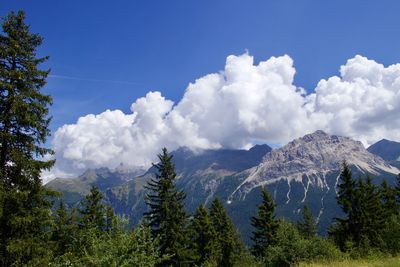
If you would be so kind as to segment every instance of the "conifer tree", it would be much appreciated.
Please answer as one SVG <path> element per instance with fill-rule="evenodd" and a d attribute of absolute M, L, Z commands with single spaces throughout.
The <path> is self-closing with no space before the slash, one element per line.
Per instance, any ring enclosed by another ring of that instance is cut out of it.
<path fill-rule="evenodd" d="M 340 248 L 344 251 L 346 242 L 353 237 L 358 230 L 357 228 L 356 215 L 357 211 L 356 186 L 356 181 L 352 177 L 352 173 L 348 166 L 345 160 L 342 165 L 342 169 L 340 175 L 338 187 L 337 202 L 340 207 L 345 214 L 346 218 L 335 218 L 336 222 L 336 225 L 330 229 L 329 234 L 333 236 L 335 241 Z"/>
<path fill-rule="evenodd" d="M 210 217 L 206 208 L 202 204 L 197 208 L 191 223 L 191 229 L 193 232 L 193 248 L 195 251 L 195 262 L 198 266 L 202 266 L 207 260 L 212 259 L 220 259 L 220 251 L 219 244 L 216 232 L 212 224 Z"/>
<path fill-rule="evenodd" d="M 113 209 L 112 206 L 108 205 L 106 205 L 105 208 L 105 230 L 108 231 L 108 232 L 113 230 L 114 224 L 116 217 Z"/>
<path fill-rule="evenodd" d="M 381 231 L 385 221 L 384 210 L 382 205 L 380 192 L 377 187 L 372 183 L 372 178 L 368 176 L 365 181 L 359 178 L 358 185 L 358 189 L 357 196 L 358 194 L 356 221 L 358 222 L 356 231 L 353 234 L 355 243 L 360 246 L 366 239 L 370 245 L 377 247 L 381 247 L 382 245 Z"/>
<path fill-rule="evenodd" d="M 385 215 L 385 218 L 389 218 L 389 217 L 398 213 L 399 211 L 399 205 L 397 204 L 396 195 L 396 188 L 394 188 L 388 185 L 388 184 L 385 179 L 381 184 L 380 189 L 380 193 L 383 207 Z"/>
<path fill-rule="evenodd" d="M 57 255 L 61 255 L 69 251 L 72 245 L 73 241 L 77 234 L 77 219 L 74 215 L 74 211 L 68 212 L 63 202 L 61 200 L 59 207 L 56 212 L 53 234 L 52 240 L 56 243 L 56 247 L 55 251 Z"/>
<path fill-rule="evenodd" d="M 397 204 L 400 208 L 400 172 L 397 176 L 395 189 L 396 193 L 396 198 Z"/>
<path fill-rule="evenodd" d="M 263 189 L 262 192 L 262 203 L 258 207 L 257 216 L 251 218 L 251 224 L 254 228 L 253 235 L 251 238 L 254 243 L 252 252 L 255 256 L 260 257 L 264 257 L 266 250 L 274 241 L 278 227 L 279 226 L 274 214 L 276 205 L 270 196 L 267 190 Z"/>
<path fill-rule="evenodd" d="M 303 210 L 303 220 L 300 222 L 298 222 L 298 227 L 299 231 L 304 237 L 309 238 L 315 237 L 317 233 L 317 225 L 315 220 L 310 210 L 307 205 L 304 205 Z"/>
<path fill-rule="evenodd" d="M 160 250 L 161 256 L 170 256 L 168 260 L 164 261 L 162 265 L 165 266 L 171 265 L 176 266 L 185 266 L 189 264 L 192 259 L 188 247 L 188 237 L 187 233 L 188 217 L 185 211 L 183 202 L 185 198 L 184 192 L 177 190 L 174 183 L 176 176 L 174 165 L 172 161 L 172 155 L 169 154 L 166 148 L 162 148 L 162 153 L 158 155 L 159 163 L 152 165 L 156 168 L 157 173 L 153 179 L 147 184 L 146 188 L 149 192 L 146 195 L 145 200 L 150 210 L 144 214 L 147 223 L 151 228 L 153 237 L 158 237 L 160 242 Z"/>
<path fill-rule="evenodd" d="M 54 162 L 43 160 L 44 156 L 53 152 L 43 146 L 50 132 L 49 125 L 48 107 L 52 102 L 51 96 L 41 94 L 41 89 L 44 87 L 49 70 L 40 70 L 40 64 L 47 60 L 47 57 L 38 57 L 36 51 L 43 41 L 41 36 L 30 33 L 29 27 L 25 22 L 25 15 L 22 10 L 17 13 L 11 12 L 3 21 L 0 37 L 0 182 L 3 189 L 2 214 L 0 224 L 0 266 L 19 265 L 44 265 L 50 256 L 51 248 L 50 238 L 51 216 L 50 210 L 52 203 L 48 200 L 50 195 L 55 195 L 43 186 L 40 177 L 41 171 L 50 168 Z"/>
<path fill-rule="evenodd" d="M 94 185 L 91 189 L 89 194 L 85 196 L 85 201 L 82 202 L 82 206 L 80 210 L 80 214 L 82 215 L 81 220 L 81 226 L 85 228 L 96 228 L 100 230 L 103 230 L 105 226 L 105 215 L 106 207 L 103 203 L 103 196 L 101 192 Z"/>
<path fill-rule="evenodd" d="M 212 224 L 216 232 L 222 257 L 218 262 L 218 266 L 233 266 L 235 261 L 235 256 L 239 254 L 242 249 L 242 245 L 238 234 L 235 230 L 234 226 L 226 211 L 221 202 L 218 198 L 215 198 L 211 204 L 210 209 L 210 216 Z"/>

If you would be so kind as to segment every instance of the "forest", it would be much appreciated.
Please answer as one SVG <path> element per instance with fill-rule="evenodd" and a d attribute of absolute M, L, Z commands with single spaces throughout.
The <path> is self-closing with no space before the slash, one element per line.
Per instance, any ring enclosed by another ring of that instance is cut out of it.
<path fill-rule="evenodd" d="M 177 190 L 175 185 L 176 175 L 171 154 L 164 147 L 158 156 L 159 161 L 155 164 L 156 174 L 146 187 L 148 192 L 145 198 L 148 209 L 138 226 L 130 228 L 125 217 L 116 215 L 111 206 L 105 202 L 103 195 L 95 186 L 77 208 L 69 208 L 60 200 L 60 193 L 49 189 L 42 184 L 41 173 L 53 166 L 54 160 L 47 160 L 53 151 L 44 145 L 50 134 L 49 124 L 51 120 L 48 107 L 52 104 L 52 96 L 41 93 L 50 70 L 40 68 L 49 57 L 39 57 L 37 51 L 43 40 L 40 35 L 31 33 L 23 11 L 9 13 L 3 21 L 0 37 L 0 253 L 0 266 L 234 266 L 291 266 L 357 260 L 392 259 L 395 263 L 400 251 L 400 174 L 394 187 L 385 182 L 379 185 L 373 184 L 371 176 L 354 178 L 348 164 L 343 160 L 338 186 L 337 203 L 345 215 L 335 219 L 329 228 L 327 236 L 318 236 L 316 222 L 307 205 L 303 208 L 301 221 L 289 222 L 275 216 L 276 205 L 266 189 L 262 189 L 262 201 L 258 206 L 257 214 L 249 219 L 253 228 L 251 244 L 245 244 L 226 211 L 223 202 L 216 197 L 209 206 L 201 205 L 190 215 L 184 208 L 185 192 Z"/>

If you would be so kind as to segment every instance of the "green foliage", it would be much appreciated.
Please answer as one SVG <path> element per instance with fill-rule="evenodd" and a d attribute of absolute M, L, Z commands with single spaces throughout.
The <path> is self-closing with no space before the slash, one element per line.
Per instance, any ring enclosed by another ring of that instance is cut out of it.
<path fill-rule="evenodd" d="M 66 210 L 64 203 L 61 201 L 58 209 L 57 210 L 56 215 L 54 219 L 54 226 L 52 236 L 52 240 L 55 242 L 56 246 L 54 249 L 56 255 L 60 255 L 64 254 L 72 249 L 71 247 L 74 239 L 77 237 L 78 233 L 78 223 L 77 225 L 78 220 L 77 216 L 74 210 L 70 212 Z"/>
<path fill-rule="evenodd" d="M 90 191 L 89 195 L 86 195 L 85 200 L 81 204 L 82 207 L 79 211 L 81 215 L 81 226 L 85 228 L 96 228 L 100 230 L 104 230 L 106 223 L 105 219 L 106 211 L 106 207 L 103 201 L 103 196 L 101 192 L 97 188 L 93 186 Z"/>
<path fill-rule="evenodd" d="M 303 238 L 296 227 L 290 223 L 281 222 L 277 231 L 275 244 L 269 246 L 266 250 L 266 256 L 264 259 L 265 266 L 274 266 L 278 267 L 292 266 L 302 261 L 313 261 L 321 259 L 328 260 L 334 260 L 342 257 L 341 252 L 331 243 L 327 240 L 319 237 Z"/>
<path fill-rule="evenodd" d="M 0 196 L 1 211 L 0 222 L 0 266 L 21 265 L 45 265 L 51 259 L 51 252 L 50 231 L 52 223 L 50 209 L 52 204 L 48 199 L 55 194 L 43 187 L 40 178 L 41 171 L 50 168 L 54 162 L 42 160 L 44 156 L 53 152 L 43 146 L 50 131 L 49 126 L 48 107 L 52 101 L 50 96 L 40 93 L 49 71 L 39 69 L 39 65 L 45 61 L 48 57 L 38 58 L 36 54 L 37 47 L 41 45 L 42 39 L 39 35 L 30 33 L 28 25 L 25 24 L 25 13 L 21 11 L 17 13 L 12 12 L 4 19 L 0 36 L 0 187 L 2 188 Z"/>
<path fill-rule="evenodd" d="M 395 214 L 390 217 L 387 220 L 384 225 L 384 227 L 382 233 L 382 237 L 385 245 L 384 250 L 385 251 L 394 255 L 400 253 L 400 214 Z"/>
<path fill-rule="evenodd" d="M 307 205 L 304 205 L 303 212 L 303 219 L 302 221 L 297 223 L 297 227 L 298 227 L 300 233 L 306 238 L 311 238 L 316 236 L 317 234 L 317 227 L 316 222 L 310 210 Z"/>
<path fill-rule="evenodd" d="M 204 205 L 201 205 L 197 208 L 191 223 L 192 244 L 195 255 L 195 262 L 199 267 L 207 262 L 210 264 L 210 262 L 215 261 L 221 258 L 221 250 L 219 246 L 220 245 L 218 241 L 217 234 L 212 223 L 207 210 Z"/>
<path fill-rule="evenodd" d="M 388 184 L 385 179 L 381 184 L 380 190 L 381 198 L 381 202 L 382 200 L 385 216 L 386 218 L 390 217 L 395 214 L 399 213 L 399 205 L 397 204 L 396 197 L 396 188 L 394 188 L 388 185 Z"/>
<path fill-rule="evenodd" d="M 237 256 L 241 254 L 243 247 L 238 234 L 235 230 L 234 226 L 220 200 L 216 197 L 211 204 L 210 211 L 210 216 L 212 224 L 217 234 L 217 237 L 222 256 L 218 261 L 218 266 L 234 266 Z"/>
<path fill-rule="evenodd" d="M 148 224 L 151 228 L 153 237 L 159 238 L 160 242 L 160 251 L 162 256 L 171 256 L 162 264 L 166 266 L 171 264 L 177 266 L 188 265 L 192 260 L 192 256 L 188 248 L 188 217 L 185 211 L 183 202 L 185 198 L 184 192 L 176 189 L 174 182 L 176 175 L 174 165 L 172 161 L 172 155 L 169 154 L 166 148 L 162 148 L 162 153 L 158 155 L 160 162 L 153 165 L 157 170 L 156 177 L 149 182 L 146 188 L 151 192 L 146 195 L 146 202 L 150 210 L 145 213 L 145 218 Z"/>
<path fill-rule="evenodd" d="M 274 243 L 274 240 L 278 226 L 278 222 L 275 218 L 274 212 L 276 206 L 269 194 L 264 188 L 262 191 L 262 203 L 258 207 L 258 212 L 256 217 L 251 217 L 251 223 L 254 228 L 252 239 L 254 243 L 253 250 L 253 254 L 258 257 L 264 257 L 266 250 L 270 245 Z"/>
<path fill-rule="evenodd" d="M 141 226 L 135 229 L 131 232 L 126 231 L 124 224 L 125 222 L 121 224 L 121 220 L 116 220 L 119 222 L 114 227 L 114 231 L 110 232 L 105 231 L 99 236 L 98 230 L 94 228 L 82 230 L 80 238 L 85 240 L 85 247 L 76 247 L 75 251 L 67 253 L 56 258 L 50 266 L 102 266 L 106 267 L 111 266 L 136 266 L 151 267 L 160 262 L 160 257 L 158 251 L 158 245 L 157 240 L 152 240 L 150 229 L 146 227 Z"/>
<path fill-rule="evenodd" d="M 336 218 L 336 224 L 330 230 L 330 234 L 341 249 L 345 251 L 355 251 L 360 250 L 365 251 L 374 248 L 382 248 L 384 245 L 381 234 L 385 219 L 385 215 L 387 216 L 394 213 L 396 209 L 392 199 L 393 195 L 392 190 L 384 183 L 380 191 L 372 182 L 372 178 L 367 177 L 365 181 L 360 178 L 357 182 L 353 180 L 348 166 L 344 162 L 341 176 L 341 180 L 339 186 L 339 190 L 337 199 L 339 204 L 346 216 L 345 218 Z"/>

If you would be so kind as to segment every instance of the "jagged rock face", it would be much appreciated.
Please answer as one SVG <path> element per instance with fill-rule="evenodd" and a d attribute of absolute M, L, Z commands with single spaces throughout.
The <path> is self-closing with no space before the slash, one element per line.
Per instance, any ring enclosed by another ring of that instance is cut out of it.
<path fill-rule="evenodd" d="M 328 187 L 327 183 L 324 179 L 324 175 L 338 169 L 344 160 L 350 165 L 354 166 L 363 172 L 367 172 L 371 174 L 377 174 L 381 171 L 397 174 L 398 170 L 388 164 L 381 158 L 368 152 L 364 147 L 361 142 L 352 140 L 351 138 L 334 135 L 330 135 L 322 131 L 317 131 L 313 133 L 306 135 L 291 142 L 279 149 L 273 150 L 265 156 L 261 164 L 247 171 L 249 175 L 232 194 L 238 194 L 242 197 L 255 187 L 270 184 L 278 181 L 282 179 L 302 182 L 304 176 L 310 177 L 310 184 L 321 187 Z"/>

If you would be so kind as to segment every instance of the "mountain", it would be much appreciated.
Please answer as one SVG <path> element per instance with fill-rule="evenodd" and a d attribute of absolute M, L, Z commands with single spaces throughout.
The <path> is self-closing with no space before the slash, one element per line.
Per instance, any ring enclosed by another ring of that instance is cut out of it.
<path fill-rule="evenodd" d="M 370 175 L 374 177 L 375 182 L 379 183 L 382 179 L 388 179 L 389 183 L 394 183 L 395 177 L 399 170 L 385 162 L 382 158 L 372 154 L 363 147 L 362 143 L 346 137 L 327 134 L 321 131 L 314 132 L 291 142 L 286 145 L 267 154 L 259 165 L 232 176 L 230 185 L 220 190 L 231 193 L 224 195 L 237 224 L 245 235 L 249 234 L 247 218 L 254 213 L 254 205 L 260 201 L 260 189 L 265 186 L 269 191 L 277 204 L 277 215 L 294 221 L 300 219 L 300 213 L 305 203 L 309 206 L 313 214 L 317 219 L 320 229 L 326 229 L 331 223 L 333 218 L 341 213 L 336 203 L 336 189 L 340 173 L 340 167 L 344 159 L 352 169 L 355 179 L 360 175 Z"/>
<path fill-rule="evenodd" d="M 121 168 L 113 171 L 106 168 L 92 169 L 88 170 L 80 176 L 76 178 L 56 178 L 45 185 L 63 193 L 63 199 L 66 204 L 70 205 L 74 205 L 84 198 L 92 186 L 96 186 L 111 198 L 110 202 L 123 214 L 129 211 L 139 203 L 139 206 L 144 206 L 142 199 L 144 186 L 154 173 L 154 169 L 152 166 L 144 175 L 140 176 L 144 171 L 133 172 L 125 171 Z M 178 149 L 172 152 L 175 166 L 179 177 L 203 177 L 208 176 L 219 177 L 224 175 L 231 174 L 250 168 L 259 164 L 266 153 L 272 150 L 268 145 L 257 145 L 248 150 L 238 150 L 228 149 L 193 151 L 184 147 Z M 132 197 L 127 196 L 128 192 L 134 193 Z M 136 204 L 132 204 L 134 199 Z"/>
<path fill-rule="evenodd" d="M 190 213 L 201 203 L 209 203 L 214 197 L 218 197 L 224 202 L 228 212 L 244 238 L 247 242 L 251 232 L 250 219 L 256 212 L 256 207 L 261 201 L 261 190 L 264 186 L 270 193 L 277 204 L 277 216 L 294 221 L 300 219 L 303 205 L 307 204 L 318 221 L 318 225 L 322 231 L 327 229 L 335 216 L 339 216 L 341 212 L 336 203 L 336 188 L 340 173 L 340 167 L 344 159 L 349 164 L 356 178 L 362 175 L 372 175 L 376 184 L 385 178 L 389 183 L 394 184 L 396 176 L 400 171 L 386 162 L 382 158 L 367 151 L 360 142 L 342 136 L 330 135 L 320 130 L 297 139 L 278 149 L 272 150 L 267 145 L 256 146 L 249 150 L 216 150 L 192 151 L 187 148 L 180 148 L 172 153 L 178 176 L 176 182 L 178 189 L 186 191 L 186 207 Z M 116 179 L 115 185 L 106 186 L 102 188 L 107 200 L 112 204 L 116 212 L 128 216 L 132 224 L 138 223 L 146 209 L 144 198 L 146 191 L 144 186 L 154 175 L 154 168 L 150 168 L 144 175 L 135 177 L 131 176 L 124 181 L 111 171 L 108 175 L 110 179 Z M 71 193 L 67 187 L 63 186 L 64 192 Z"/>
<path fill-rule="evenodd" d="M 177 175 L 177 187 L 186 192 L 186 207 L 191 213 L 202 203 L 209 203 L 213 198 L 217 189 L 226 177 L 258 165 L 266 154 L 272 150 L 268 145 L 257 145 L 248 150 L 234 150 L 226 149 L 214 150 L 192 151 L 187 148 L 180 148 L 172 153 Z M 146 183 L 154 176 L 155 168 L 150 168 L 147 173 L 124 184 L 111 188 L 106 191 L 106 197 L 112 204 L 116 212 L 120 214 L 128 214 L 132 224 L 137 224 L 146 208 L 144 201 Z"/>
<path fill-rule="evenodd" d="M 133 172 L 129 172 L 118 169 L 112 171 L 107 168 L 100 168 L 96 169 L 89 169 L 77 178 L 57 178 L 53 180 L 46 184 L 47 187 L 54 189 L 62 193 L 65 204 L 72 206 L 76 204 L 83 199 L 85 195 L 89 193 L 92 186 L 97 186 L 100 190 L 104 191 L 112 187 L 125 183 L 141 174 L 140 171 Z"/>
<path fill-rule="evenodd" d="M 400 143 L 398 142 L 383 139 L 370 146 L 367 150 L 371 153 L 379 156 L 392 164 L 400 167 Z"/>

